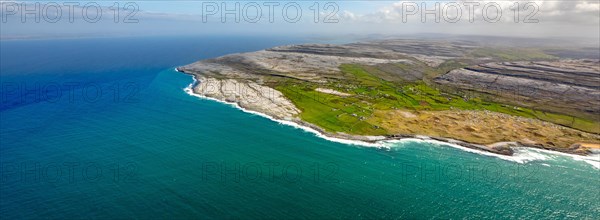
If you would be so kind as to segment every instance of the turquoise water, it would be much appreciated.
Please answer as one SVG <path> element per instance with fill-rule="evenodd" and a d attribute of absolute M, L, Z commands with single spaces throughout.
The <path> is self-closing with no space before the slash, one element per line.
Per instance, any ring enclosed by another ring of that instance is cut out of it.
<path fill-rule="evenodd" d="M 310 133 L 246 113 L 227 105 L 190 96 L 182 90 L 192 82 L 191 77 L 174 71 L 173 67 L 200 59 L 235 52 L 255 50 L 281 44 L 306 41 L 302 39 L 285 39 L 205 37 L 201 38 L 155 39 L 106 39 L 67 41 L 2 42 L 2 106 L 0 126 L 0 155 L 2 184 L 0 188 L 0 212 L 2 219 L 27 218 L 142 218 L 411 218 L 576 218 L 598 219 L 600 215 L 600 172 L 589 164 L 566 157 L 547 155 L 545 160 L 536 160 L 523 164 L 468 152 L 447 146 L 413 142 L 399 143 L 388 149 L 346 145 L 323 140 Z M 22 82 L 40 82 L 40 88 L 27 84 L 31 90 L 41 90 L 54 84 L 68 82 L 98 86 L 103 92 L 97 100 L 90 94 L 82 95 L 81 90 L 90 91 L 91 86 L 75 87 L 73 99 L 47 92 L 36 101 L 34 96 L 15 93 L 11 86 L 21 85 L 19 92 L 23 90 Z"/>

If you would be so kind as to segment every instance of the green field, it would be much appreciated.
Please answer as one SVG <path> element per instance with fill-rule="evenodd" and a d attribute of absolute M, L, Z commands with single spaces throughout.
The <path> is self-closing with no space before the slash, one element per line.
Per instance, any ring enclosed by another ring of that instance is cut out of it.
<path fill-rule="evenodd" d="M 539 119 L 589 132 L 597 132 L 598 124 L 592 121 L 565 115 L 543 112 L 527 108 L 512 106 L 494 102 L 486 101 L 479 97 L 472 97 L 446 93 L 430 86 L 423 81 L 409 82 L 393 82 L 384 80 L 367 71 L 365 67 L 353 64 L 340 65 L 344 80 L 335 80 L 325 84 L 321 84 L 292 80 L 288 80 L 277 84 L 275 88 L 280 91 L 287 97 L 302 111 L 300 115 L 301 119 L 319 126 L 330 132 L 343 132 L 351 134 L 372 135 L 378 135 L 387 134 L 387 131 L 367 122 L 366 119 L 372 117 L 375 110 L 386 110 L 403 109 L 415 111 L 428 110 L 432 111 L 449 110 L 487 110 L 522 117 Z M 456 63 L 445 63 L 436 69 L 432 68 L 426 70 L 432 75 L 464 64 Z M 344 97 L 323 93 L 315 91 L 316 88 L 327 88 L 350 94 L 352 96 Z"/>

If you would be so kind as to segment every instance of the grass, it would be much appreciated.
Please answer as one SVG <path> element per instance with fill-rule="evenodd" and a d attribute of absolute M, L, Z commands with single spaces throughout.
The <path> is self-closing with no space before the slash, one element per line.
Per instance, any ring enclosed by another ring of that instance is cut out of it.
<path fill-rule="evenodd" d="M 330 132 L 342 132 L 350 134 L 375 135 L 379 135 L 388 134 L 385 130 L 378 128 L 363 119 L 370 116 L 373 112 L 367 108 L 369 107 L 359 99 L 355 97 L 341 97 L 334 95 L 327 94 L 314 91 L 315 85 L 308 83 L 294 82 L 296 83 L 286 83 L 275 87 L 280 91 L 294 103 L 302 112 L 299 116 L 304 120 L 314 124 Z"/>
<path fill-rule="evenodd" d="M 303 120 L 317 125 L 330 132 L 342 132 L 351 134 L 372 135 L 379 135 L 388 134 L 386 130 L 377 125 L 368 122 L 375 111 L 402 109 L 414 111 L 468 110 L 485 110 L 529 118 L 534 118 L 598 134 L 598 123 L 580 118 L 559 114 L 538 111 L 531 109 L 482 100 L 481 98 L 464 96 L 442 92 L 435 88 L 431 87 L 422 81 L 407 83 L 400 83 L 383 80 L 367 71 L 362 66 L 353 64 L 344 64 L 339 67 L 346 80 L 340 81 L 335 81 L 324 84 L 311 83 L 292 80 L 277 85 L 276 89 L 280 91 L 294 103 L 303 112 L 299 115 Z M 344 97 L 314 91 L 319 87 L 332 89 L 342 92 L 352 94 L 352 96 Z M 440 66 L 437 70 L 431 69 L 427 70 L 432 74 L 436 72 L 462 65 L 461 63 L 447 63 Z"/>

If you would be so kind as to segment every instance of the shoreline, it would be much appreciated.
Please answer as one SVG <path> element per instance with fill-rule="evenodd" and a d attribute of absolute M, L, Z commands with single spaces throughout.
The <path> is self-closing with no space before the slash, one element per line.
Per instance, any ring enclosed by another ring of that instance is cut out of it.
<path fill-rule="evenodd" d="M 499 142 L 486 146 L 448 138 L 435 137 L 431 137 L 423 135 L 400 135 L 378 136 L 365 136 L 342 134 L 333 134 L 325 131 L 317 126 L 298 119 L 292 120 L 279 119 L 264 113 L 247 109 L 241 106 L 236 102 L 231 102 L 195 93 L 192 89 L 202 82 L 196 79 L 196 75 L 184 72 L 175 67 L 176 72 L 183 73 L 192 77 L 193 82 L 183 89 L 188 95 L 202 99 L 214 101 L 231 106 L 244 112 L 260 116 L 283 125 L 290 126 L 311 133 L 320 138 L 333 142 L 357 146 L 381 148 L 391 149 L 394 144 L 406 142 L 418 142 L 446 146 L 481 155 L 493 157 L 522 164 L 536 160 L 544 160 L 549 158 L 538 153 L 566 156 L 576 160 L 583 161 L 591 165 L 596 169 L 600 169 L 600 154 L 593 153 L 586 155 L 581 155 L 544 148 L 533 145 L 530 146 L 515 142 Z"/>

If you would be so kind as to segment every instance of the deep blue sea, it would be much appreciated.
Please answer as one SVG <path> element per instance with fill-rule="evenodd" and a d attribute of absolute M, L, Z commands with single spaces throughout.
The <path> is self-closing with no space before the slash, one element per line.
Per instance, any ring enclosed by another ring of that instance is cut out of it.
<path fill-rule="evenodd" d="M 230 53 L 252 51 L 279 45 L 315 41 L 301 38 L 204 36 L 200 37 L 166 37 L 1 41 L 0 169 L 0 219 L 71 219 L 90 218 L 94 219 L 273 218 L 395 218 L 420 219 L 439 218 L 564 219 L 600 219 L 600 171 L 589 163 L 569 157 L 528 150 L 520 151 L 519 158 L 530 161 L 522 163 L 465 151 L 442 144 L 411 142 L 389 144 L 389 148 L 364 147 L 331 142 L 299 129 L 283 125 L 223 104 L 190 96 L 182 90 L 192 82 L 192 77 L 173 71 L 177 66 Z"/>

